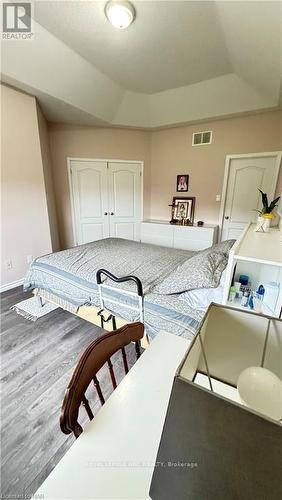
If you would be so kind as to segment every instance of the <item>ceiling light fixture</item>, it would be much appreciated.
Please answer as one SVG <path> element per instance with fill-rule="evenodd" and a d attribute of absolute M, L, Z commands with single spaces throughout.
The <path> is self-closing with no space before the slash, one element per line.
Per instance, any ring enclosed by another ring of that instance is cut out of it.
<path fill-rule="evenodd" d="M 133 21 L 135 17 L 135 10 L 133 6 L 129 1 L 125 0 L 110 0 L 105 7 L 105 14 L 110 23 L 116 28 L 120 29 L 124 29 L 128 27 Z"/>

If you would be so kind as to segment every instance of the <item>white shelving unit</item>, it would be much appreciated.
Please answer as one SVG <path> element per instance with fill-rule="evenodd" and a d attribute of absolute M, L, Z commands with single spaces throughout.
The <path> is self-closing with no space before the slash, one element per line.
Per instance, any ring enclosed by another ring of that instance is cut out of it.
<path fill-rule="evenodd" d="M 251 223 L 246 228 L 241 237 L 235 244 L 230 252 L 227 270 L 227 276 L 224 291 L 223 303 L 236 308 L 246 310 L 246 308 L 240 305 L 240 301 L 228 302 L 230 288 L 235 270 L 235 281 L 238 281 L 240 275 L 244 274 L 249 276 L 253 290 L 256 290 L 259 285 L 269 282 L 279 283 L 280 291 L 274 312 L 262 305 L 262 314 L 271 314 L 277 317 L 281 317 L 282 297 L 282 235 L 279 228 L 271 228 L 268 233 L 256 232 L 254 230 L 256 225 Z"/>

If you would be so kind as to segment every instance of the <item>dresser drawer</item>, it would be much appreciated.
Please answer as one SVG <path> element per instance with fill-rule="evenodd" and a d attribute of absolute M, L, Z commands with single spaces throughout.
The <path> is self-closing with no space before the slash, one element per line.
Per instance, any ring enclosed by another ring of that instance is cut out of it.
<path fill-rule="evenodd" d="M 173 232 L 174 228 L 172 226 L 164 224 L 146 223 L 141 223 L 141 243 L 148 243 L 163 246 L 169 247 L 173 247 Z"/>
<path fill-rule="evenodd" d="M 217 234 L 216 228 L 202 227 L 195 227 L 189 226 L 187 227 L 183 226 L 178 227 L 174 227 L 174 247 L 180 249 L 196 251 L 205 249 L 214 244 L 216 240 Z"/>
<path fill-rule="evenodd" d="M 141 242 L 146 243 L 186 250 L 197 251 L 207 248 L 215 243 L 217 238 L 217 226 L 205 226 L 201 227 L 193 226 L 182 226 L 172 225 L 168 223 L 152 222 L 146 222 L 141 222 Z"/>

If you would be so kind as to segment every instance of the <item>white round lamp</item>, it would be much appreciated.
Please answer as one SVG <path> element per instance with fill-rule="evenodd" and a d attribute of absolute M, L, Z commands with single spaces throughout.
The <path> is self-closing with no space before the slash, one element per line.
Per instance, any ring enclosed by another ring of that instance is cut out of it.
<path fill-rule="evenodd" d="M 240 398 L 243 404 L 276 420 L 280 420 L 282 417 L 282 382 L 272 371 L 262 367 L 254 366 L 246 369 L 241 373 L 238 379 L 237 386 Z"/>
<path fill-rule="evenodd" d="M 112 25 L 116 28 L 120 29 L 124 29 L 128 27 L 133 21 L 135 17 L 135 10 L 133 6 L 129 1 L 125 0 L 110 0 L 105 7 L 105 13 L 107 18 Z"/>

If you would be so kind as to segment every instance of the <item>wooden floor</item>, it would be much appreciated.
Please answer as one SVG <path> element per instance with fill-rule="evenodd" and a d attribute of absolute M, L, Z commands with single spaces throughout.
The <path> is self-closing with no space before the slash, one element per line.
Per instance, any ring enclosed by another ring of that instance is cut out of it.
<path fill-rule="evenodd" d="M 34 323 L 27 320 L 10 310 L 10 306 L 29 297 L 27 293 L 23 294 L 21 286 L 1 294 L 1 340 L 2 362 L 1 373 L 2 397 L 1 423 L 2 475 L 1 498 L 30 498 L 71 445 L 75 438 L 63 434 L 59 427 L 60 408 L 66 387 L 81 353 L 88 344 L 100 335 L 102 331 L 94 325 L 63 310 L 58 309 L 39 319 Z M 107 370 L 102 369 L 99 377 L 104 392 L 107 397 L 112 391 Z M 121 356 L 117 353 L 112 359 L 117 379 L 119 382 L 124 376 Z M 87 395 L 94 414 L 99 411 L 100 405 L 94 392 L 89 390 Z M 129 365 L 132 366 L 135 360 L 134 346 L 130 344 L 127 348 Z M 81 414 L 81 422 L 86 422 L 85 416 Z"/>

